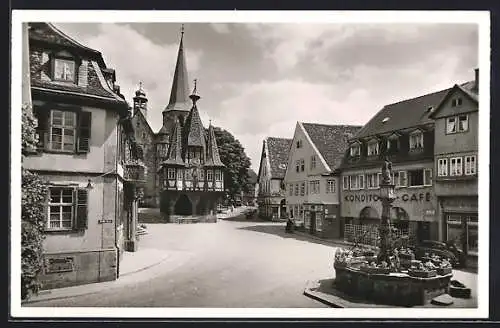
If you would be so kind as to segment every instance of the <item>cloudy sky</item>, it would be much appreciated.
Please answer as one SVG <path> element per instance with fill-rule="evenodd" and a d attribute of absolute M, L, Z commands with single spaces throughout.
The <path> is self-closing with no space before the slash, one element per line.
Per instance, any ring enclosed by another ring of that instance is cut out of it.
<path fill-rule="evenodd" d="M 365 124 L 383 105 L 450 87 L 455 83 L 471 80 L 474 76 L 473 70 L 478 64 L 478 27 L 471 24 L 327 24 L 316 25 L 302 23 L 290 24 L 249 24 L 243 23 L 225 24 L 192 23 L 185 25 L 185 46 L 190 87 L 194 78 L 198 78 L 199 106 L 202 119 L 207 127 L 209 118 L 215 126 L 220 126 L 229 131 L 242 143 L 252 162 L 252 167 L 257 173 L 263 139 L 268 136 L 291 138 L 297 121 L 333 124 Z M 180 24 L 166 23 L 97 24 L 93 23 L 55 23 L 60 29 L 85 45 L 101 51 L 107 66 L 115 69 L 122 92 L 130 103 L 140 80 L 143 84 L 149 100 L 148 120 L 154 131 L 158 131 L 162 123 L 162 110 L 168 102 L 180 35 Z"/>

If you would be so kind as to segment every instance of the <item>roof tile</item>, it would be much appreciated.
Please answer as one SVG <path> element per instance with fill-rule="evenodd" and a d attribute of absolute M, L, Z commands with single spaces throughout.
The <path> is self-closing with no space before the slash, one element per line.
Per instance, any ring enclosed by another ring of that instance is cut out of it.
<path fill-rule="evenodd" d="M 280 138 L 272 137 L 268 137 L 266 140 L 270 165 L 271 169 L 271 177 L 279 179 L 284 178 L 288 159 L 288 155 L 292 141 L 292 139 Z"/>

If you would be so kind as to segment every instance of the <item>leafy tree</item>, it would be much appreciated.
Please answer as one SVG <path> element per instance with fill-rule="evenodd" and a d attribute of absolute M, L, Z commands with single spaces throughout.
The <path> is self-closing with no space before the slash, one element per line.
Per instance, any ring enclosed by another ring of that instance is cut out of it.
<path fill-rule="evenodd" d="M 248 181 L 249 177 L 248 173 L 251 163 L 249 158 L 246 154 L 244 148 L 238 140 L 229 132 L 218 127 L 214 127 L 214 132 L 218 147 L 219 153 L 222 163 L 226 166 L 225 171 L 225 188 L 228 189 L 229 195 L 232 200 L 234 200 L 236 195 L 240 195 L 241 191 L 248 192 Z"/>
<path fill-rule="evenodd" d="M 39 275 L 42 271 L 43 265 L 43 247 L 45 216 L 44 211 L 45 196 L 47 193 L 47 185 L 42 181 L 38 175 L 23 168 L 22 169 L 22 199 L 21 204 L 22 208 L 21 227 L 21 296 L 23 300 L 29 298 L 31 294 L 36 294 L 40 288 Z M 30 154 L 36 147 L 37 142 L 36 127 L 37 122 L 33 114 L 30 106 L 25 105 L 22 109 L 22 150 L 23 156 Z"/>

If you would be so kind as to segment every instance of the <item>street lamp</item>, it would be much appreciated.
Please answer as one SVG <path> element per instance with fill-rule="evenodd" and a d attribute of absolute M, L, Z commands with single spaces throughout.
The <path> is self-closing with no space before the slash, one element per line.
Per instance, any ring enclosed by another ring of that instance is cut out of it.
<path fill-rule="evenodd" d="M 390 258 L 392 254 L 392 249 L 390 234 L 391 232 L 390 215 L 392 203 L 395 199 L 394 192 L 394 185 L 392 181 L 392 163 L 386 158 L 382 166 L 382 180 L 380 184 L 380 199 L 382 203 L 382 211 L 381 220 L 379 228 L 380 242 L 380 247 L 378 257 L 378 261 L 380 264 L 384 260 L 388 265 L 390 262 Z"/>

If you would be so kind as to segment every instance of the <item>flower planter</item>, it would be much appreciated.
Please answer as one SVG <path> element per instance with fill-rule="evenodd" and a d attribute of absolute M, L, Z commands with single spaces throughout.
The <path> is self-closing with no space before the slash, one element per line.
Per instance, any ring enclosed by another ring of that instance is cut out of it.
<path fill-rule="evenodd" d="M 366 266 L 360 268 L 360 271 L 371 274 L 389 274 L 390 272 L 390 268 L 386 268 L 370 267 Z"/>
<path fill-rule="evenodd" d="M 446 268 L 437 268 L 436 270 L 437 274 L 441 275 L 445 275 L 453 273 L 452 272 L 452 268 L 448 268 L 450 267 Z"/>
<path fill-rule="evenodd" d="M 429 271 L 419 270 L 410 270 L 412 269 L 408 270 L 408 274 L 413 277 L 424 278 L 428 278 L 435 277 L 437 274 L 438 273 L 434 270 Z"/>

